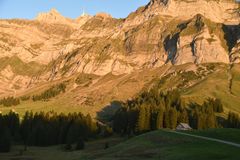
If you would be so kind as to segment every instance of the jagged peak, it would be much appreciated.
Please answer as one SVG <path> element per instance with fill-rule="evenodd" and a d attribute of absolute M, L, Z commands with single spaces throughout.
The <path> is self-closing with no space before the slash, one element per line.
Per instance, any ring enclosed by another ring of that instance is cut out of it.
<path fill-rule="evenodd" d="M 219 23 L 230 24 L 234 25 L 239 23 L 239 2 L 238 2 L 234 0 L 150 0 L 150 1 L 147 6 L 139 8 L 136 12 L 131 13 L 128 17 L 125 26 L 128 26 L 137 25 L 146 21 L 150 19 L 155 16 L 161 16 L 169 20 L 170 19 L 179 19 L 186 20 L 191 18 L 197 14 L 200 14 L 214 22 Z"/>
<path fill-rule="evenodd" d="M 100 18 L 107 19 L 112 18 L 112 16 L 110 14 L 102 12 L 99 13 L 98 14 L 97 12 L 96 17 L 102 17 Z"/>
<path fill-rule="evenodd" d="M 214 22 L 210 22 L 212 21 L 208 19 L 201 14 L 196 14 L 195 16 L 186 22 L 182 23 L 177 26 L 180 30 L 184 30 L 188 28 L 188 29 L 191 28 L 190 30 L 194 28 L 194 30 L 197 30 L 195 31 L 200 32 L 205 26 L 210 27 L 212 27 L 208 25 L 214 25 Z"/>
<path fill-rule="evenodd" d="M 165 6 L 169 4 L 170 0 L 151 0 L 150 3 L 150 5 L 156 4 L 165 5 Z"/>
<path fill-rule="evenodd" d="M 159 7 L 163 6 L 165 7 L 170 5 L 172 3 L 190 3 L 188 4 L 192 3 L 193 5 L 193 3 L 202 2 L 208 2 L 206 3 L 210 2 L 225 3 L 226 3 L 226 2 L 230 4 L 230 3 L 235 4 L 239 4 L 240 6 L 240 1 L 236 0 L 150 0 L 149 5 L 148 3 L 148 7 L 151 6 L 161 6 Z"/>
<path fill-rule="evenodd" d="M 55 15 L 60 15 L 60 13 L 56 10 L 58 9 L 52 8 L 49 13 Z"/>
<path fill-rule="evenodd" d="M 199 1 L 210 1 L 223 2 L 236 3 L 240 3 L 240 1 L 238 0 L 150 0 L 150 3 L 158 4 L 162 4 L 166 5 L 171 1 L 188 2 L 187 3 Z"/>
<path fill-rule="evenodd" d="M 45 13 L 39 13 L 36 19 L 40 21 L 43 21 L 49 23 L 57 23 L 62 22 L 62 23 L 66 21 L 66 18 L 59 13 L 55 8 L 51 9 L 49 12 Z"/>

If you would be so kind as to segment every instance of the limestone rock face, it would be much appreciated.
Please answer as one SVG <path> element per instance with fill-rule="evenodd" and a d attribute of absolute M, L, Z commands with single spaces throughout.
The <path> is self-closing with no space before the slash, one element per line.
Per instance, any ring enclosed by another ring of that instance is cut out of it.
<path fill-rule="evenodd" d="M 231 62 L 236 63 L 240 63 L 240 41 L 239 39 L 236 45 L 235 45 L 230 54 L 230 58 Z"/>
<path fill-rule="evenodd" d="M 167 51 L 168 55 L 168 61 L 170 61 L 176 65 L 188 63 L 198 63 L 196 64 L 204 63 L 221 62 L 226 63 L 230 63 L 228 49 L 224 44 L 225 44 L 223 33 L 219 34 L 218 32 L 221 31 L 221 27 L 214 23 L 210 22 L 201 15 L 196 15 L 194 18 L 187 22 L 182 24 L 175 29 L 176 34 L 175 32 L 172 36 L 171 34 L 166 37 L 164 42 L 165 46 L 165 50 Z"/>
<path fill-rule="evenodd" d="M 158 67 L 167 64 L 176 65 L 188 63 L 194 63 L 198 64 L 203 63 L 217 62 L 228 63 L 239 63 L 240 18 L 239 13 L 239 4 L 230 0 L 151 0 L 147 5 L 130 14 L 126 19 L 116 19 L 105 13 L 100 13 L 94 16 L 84 14 L 76 19 L 69 19 L 62 16 L 59 12 L 54 9 L 47 13 L 42 13 L 34 20 L 22 20 L 18 19 L 6 20 L 0 20 L 0 63 L 5 65 L 0 65 L 1 78 L 0 79 L 0 87 L 7 83 L 9 92 L 13 93 L 16 87 L 22 85 L 22 89 L 31 87 L 39 83 L 57 80 L 80 73 L 96 74 L 101 76 L 110 73 L 115 75 L 128 74 L 134 71 L 145 69 Z M 28 71 L 26 74 L 17 68 L 23 68 Z M 9 75 L 4 73 L 9 71 Z"/>
<path fill-rule="evenodd" d="M 236 1 L 232 0 L 151 0 L 147 6 L 141 8 L 136 12 L 130 15 L 127 20 L 129 21 L 129 25 L 137 25 L 144 22 L 148 20 L 152 17 L 158 15 L 162 16 L 163 17 L 172 19 L 176 18 L 181 19 L 189 19 L 198 14 L 200 14 L 214 22 L 218 23 L 233 24 L 239 24 L 240 22 L 239 9 L 239 5 Z"/>

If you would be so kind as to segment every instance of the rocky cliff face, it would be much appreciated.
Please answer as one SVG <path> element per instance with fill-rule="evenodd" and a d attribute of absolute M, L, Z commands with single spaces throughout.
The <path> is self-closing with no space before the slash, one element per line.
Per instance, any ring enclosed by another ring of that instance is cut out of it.
<path fill-rule="evenodd" d="M 147 6 L 141 8 L 136 12 L 132 14 L 128 17 L 133 24 L 138 24 L 142 22 L 147 20 L 152 17 L 158 15 L 168 18 L 176 18 L 184 20 L 189 19 L 196 15 L 196 14 L 200 14 L 214 22 L 218 23 L 233 24 L 238 24 L 239 22 L 239 4 L 234 0 L 151 0 Z"/>
<path fill-rule="evenodd" d="M 19 90 L 24 90 L 28 87 L 32 87 L 37 83 L 60 79 L 73 75 L 79 72 L 100 75 L 105 75 L 109 73 L 116 75 L 127 74 L 145 68 L 152 68 L 161 66 L 168 63 L 175 65 L 190 63 L 194 63 L 198 64 L 203 63 L 217 62 L 230 63 L 239 63 L 239 41 L 240 37 L 239 28 L 240 21 L 239 10 L 239 4 L 231 0 L 152 0 L 145 6 L 140 8 L 131 14 L 125 19 L 114 19 L 110 15 L 103 13 L 98 14 L 94 16 L 83 15 L 76 19 L 69 19 L 61 16 L 59 12 L 53 9 L 48 13 L 42 13 L 34 20 L 21 20 L 17 19 L 9 20 L 0 20 L 0 60 L 4 61 L 4 65 L 0 64 L 1 73 L 0 84 L 7 84 L 1 89 L 2 93 L 9 91 L 14 92 L 17 84 Z M 30 68 L 29 74 L 24 74 L 15 67 Z"/>

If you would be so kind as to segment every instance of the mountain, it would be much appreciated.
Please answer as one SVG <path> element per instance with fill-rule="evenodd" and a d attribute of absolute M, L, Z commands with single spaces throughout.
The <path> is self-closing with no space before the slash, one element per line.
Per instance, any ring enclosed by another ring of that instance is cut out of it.
<path fill-rule="evenodd" d="M 45 104 L 38 104 L 42 107 L 47 105 L 51 110 L 54 105 L 63 106 L 92 106 L 91 110 L 95 113 L 101 108 L 113 100 L 125 100 L 133 96 L 145 88 L 151 87 L 155 80 L 168 76 L 177 83 L 169 84 L 171 88 L 178 87 L 176 84 L 184 81 L 178 72 L 187 72 L 192 71 L 202 78 L 191 79 L 183 88 L 183 97 L 190 99 L 198 98 L 200 102 L 207 96 L 224 98 L 228 96 L 231 100 L 223 100 L 226 107 L 240 112 L 240 108 L 236 107 L 239 102 L 239 78 L 240 72 L 238 68 L 240 60 L 240 17 L 239 4 L 233 0 L 152 0 L 145 6 L 141 7 L 124 19 L 116 19 L 105 13 L 100 13 L 94 16 L 84 14 L 76 19 L 64 18 L 57 10 L 53 9 L 48 13 L 40 13 L 34 20 L 12 19 L 0 19 L 0 97 L 33 95 L 48 89 L 51 85 L 63 82 L 67 84 L 67 91 Z M 31 107 L 33 102 L 27 102 Z M 204 96 L 199 99 L 199 95 Z"/>

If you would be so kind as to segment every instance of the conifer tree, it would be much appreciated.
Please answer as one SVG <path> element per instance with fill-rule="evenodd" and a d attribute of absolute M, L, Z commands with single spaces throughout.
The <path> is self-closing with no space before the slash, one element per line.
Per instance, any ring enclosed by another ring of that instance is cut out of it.
<path fill-rule="evenodd" d="M 240 120 L 239 115 L 233 112 L 229 112 L 227 122 L 227 126 L 230 128 L 240 128 Z"/>
<path fill-rule="evenodd" d="M 186 109 L 184 109 L 178 113 L 178 123 L 187 123 L 188 125 L 189 121 L 189 116 Z"/>
<path fill-rule="evenodd" d="M 162 109 L 160 109 L 157 115 L 156 129 L 160 129 L 163 128 L 163 123 L 164 113 Z"/>
<path fill-rule="evenodd" d="M 169 118 L 169 128 L 171 129 L 175 129 L 177 125 L 177 112 L 175 108 L 171 108 L 169 111 L 169 116 L 168 114 Z"/>
<path fill-rule="evenodd" d="M 0 152 L 9 152 L 11 148 L 11 135 L 10 131 L 6 126 L 4 127 L 5 126 L 0 126 Z"/>
<path fill-rule="evenodd" d="M 207 123 L 206 124 L 206 128 L 215 128 L 216 126 L 216 118 L 214 114 L 215 113 L 211 113 L 207 115 L 206 121 Z"/>
<path fill-rule="evenodd" d="M 149 106 L 146 106 L 144 107 L 145 111 L 145 116 L 144 127 L 144 131 L 149 131 L 151 127 L 150 122 L 151 115 L 150 108 Z"/>
<path fill-rule="evenodd" d="M 141 106 L 138 114 L 138 118 L 136 131 L 141 133 L 141 132 L 145 131 L 145 126 L 146 112 L 145 107 Z"/>
<path fill-rule="evenodd" d="M 170 125 L 169 120 L 170 122 L 169 117 L 169 108 L 166 108 L 165 113 L 164 111 L 164 115 L 163 124 L 164 128 L 170 128 Z"/>

